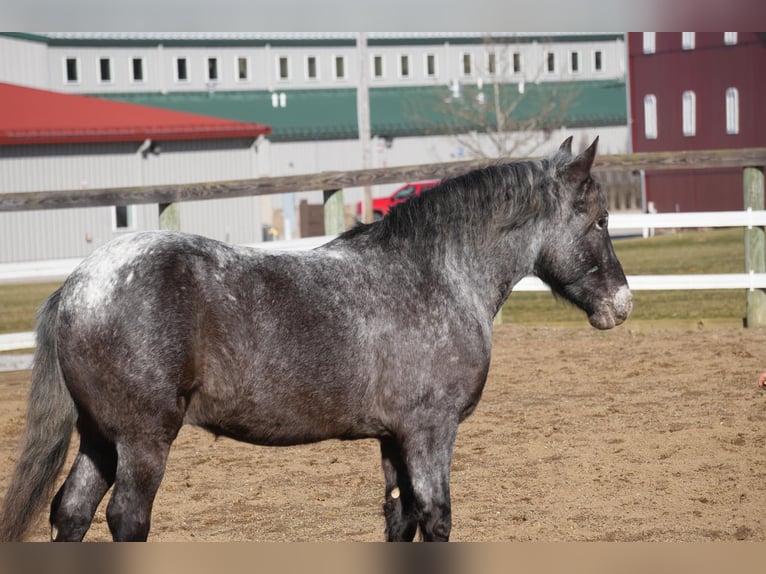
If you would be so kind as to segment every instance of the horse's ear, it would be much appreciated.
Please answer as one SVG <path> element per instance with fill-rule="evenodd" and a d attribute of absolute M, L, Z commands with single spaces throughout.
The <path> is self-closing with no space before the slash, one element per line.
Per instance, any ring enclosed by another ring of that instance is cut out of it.
<path fill-rule="evenodd" d="M 580 183 L 589 177 L 591 168 L 595 157 L 599 139 L 598 135 L 591 145 L 568 164 L 566 168 L 570 181 Z"/>
<path fill-rule="evenodd" d="M 571 148 L 572 144 L 573 136 L 570 136 L 564 140 L 559 149 L 561 151 L 567 152 L 570 156 L 571 154 Z"/>

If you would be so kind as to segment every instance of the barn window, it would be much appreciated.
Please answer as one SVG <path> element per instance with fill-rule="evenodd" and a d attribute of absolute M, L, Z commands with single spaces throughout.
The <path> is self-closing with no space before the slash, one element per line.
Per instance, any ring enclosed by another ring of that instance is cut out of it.
<path fill-rule="evenodd" d="M 520 52 L 514 52 L 512 57 L 513 61 L 513 73 L 516 74 L 521 73 L 522 69 L 522 56 Z"/>
<path fill-rule="evenodd" d="M 683 135 L 688 136 L 694 136 L 696 133 L 696 94 L 692 91 L 685 91 L 682 96 Z"/>
<path fill-rule="evenodd" d="M 134 206 L 130 205 L 131 206 L 115 206 L 113 213 L 114 230 L 129 230 L 135 228 L 135 223 Z"/>
<path fill-rule="evenodd" d="M 405 79 L 410 77 L 410 59 L 409 55 L 400 55 L 399 62 L 399 74 L 401 78 Z"/>
<path fill-rule="evenodd" d="M 185 82 L 189 81 L 188 67 L 188 63 L 186 58 L 180 57 L 176 59 L 176 65 L 175 69 L 177 82 Z"/>
<path fill-rule="evenodd" d="M 144 67 L 144 59 L 139 57 L 131 59 L 131 77 L 132 81 L 137 83 L 144 82 L 145 78 Z"/>
<path fill-rule="evenodd" d="M 102 83 L 112 83 L 112 62 L 110 58 L 99 58 L 99 81 Z"/>
<path fill-rule="evenodd" d="M 207 59 L 207 82 L 214 82 L 218 80 L 219 75 L 219 71 L 218 58 L 212 57 Z"/>
<path fill-rule="evenodd" d="M 603 72 L 604 68 L 603 67 L 603 53 L 600 49 L 593 52 L 593 72 Z"/>
<path fill-rule="evenodd" d="M 278 58 L 278 76 L 280 80 L 288 80 L 290 77 L 290 72 L 289 59 L 286 55 Z"/>
<path fill-rule="evenodd" d="M 461 57 L 462 67 L 462 72 L 463 76 L 469 76 L 473 74 L 473 59 L 472 54 L 468 53 L 463 53 Z"/>
<path fill-rule="evenodd" d="M 318 79 L 318 73 L 317 56 L 306 56 L 306 78 L 309 80 L 314 80 Z"/>
<path fill-rule="evenodd" d="M 695 47 L 695 32 L 682 32 L 682 48 L 685 50 L 693 50 Z"/>
<path fill-rule="evenodd" d="M 373 75 L 375 79 L 382 79 L 384 76 L 384 65 L 383 56 L 379 55 L 375 55 L 373 58 Z"/>
<path fill-rule="evenodd" d="M 335 56 L 335 79 L 340 80 L 346 78 L 346 62 L 345 56 Z"/>
<path fill-rule="evenodd" d="M 489 52 L 487 55 L 487 70 L 488 74 L 492 76 L 496 75 L 497 71 L 496 52 Z"/>
<path fill-rule="evenodd" d="M 245 57 L 237 57 L 237 80 L 241 82 L 249 81 L 250 77 L 250 62 L 249 58 Z"/>
<path fill-rule="evenodd" d="M 545 71 L 550 74 L 556 73 L 556 60 L 555 53 L 551 51 L 547 51 L 545 54 Z"/>
<path fill-rule="evenodd" d="M 643 54 L 651 54 L 655 53 L 656 49 L 656 32 L 643 32 Z"/>
<path fill-rule="evenodd" d="M 432 54 L 428 54 L 426 57 L 426 76 L 430 78 L 434 78 L 437 74 L 436 67 L 436 55 Z"/>
<path fill-rule="evenodd" d="M 66 58 L 64 62 L 64 67 L 65 79 L 67 83 L 79 83 L 80 79 L 79 74 L 79 58 Z"/>
<path fill-rule="evenodd" d="M 580 52 L 572 51 L 570 54 L 570 71 L 572 74 L 576 74 L 580 72 Z"/>
<path fill-rule="evenodd" d="M 726 90 L 726 133 L 731 135 L 739 133 L 739 97 L 737 88 L 731 87 Z"/>
<path fill-rule="evenodd" d="M 736 32 L 724 32 L 724 44 L 727 45 L 736 45 L 738 41 L 738 33 Z"/>
<path fill-rule="evenodd" d="M 645 96 L 644 101 L 644 113 L 645 135 L 646 139 L 657 139 L 658 135 L 657 126 L 657 104 L 656 95 L 650 94 Z"/>

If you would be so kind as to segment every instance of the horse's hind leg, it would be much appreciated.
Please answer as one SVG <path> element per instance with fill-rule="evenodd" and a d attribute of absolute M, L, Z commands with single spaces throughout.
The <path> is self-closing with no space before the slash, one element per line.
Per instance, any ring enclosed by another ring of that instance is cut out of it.
<path fill-rule="evenodd" d="M 149 534 L 152 507 L 154 499 L 163 477 L 172 440 L 148 439 L 123 443 L 117 445 L 118 460 L 114 491 L 107 507 L 107 519 L 114 541 L 145 541 Z"/>
<path fill-rule="evenodd" d="M 72 468 L 64 483 L 54 498 L 51 507 L 51 537 L 56 541 L 81 541 L 90 526 L 98 505 L 114 481 L 117 460 L 115 446 L 86 426 L 81 419 L 80 430 L 81 437 L 79 451 Z"/>
<path fill-rule="evenodd" d="M 418 517 L 411 483 L 406 465 L 402 457 L 401 449 L 395 439 L 385 438 L 380 441 L 381 446 L 382 464 L 386 484 L 385 493 L 384 513 L 386 520 L 386 536 L 388 541 L 412 541 L 417 531 Z"/>

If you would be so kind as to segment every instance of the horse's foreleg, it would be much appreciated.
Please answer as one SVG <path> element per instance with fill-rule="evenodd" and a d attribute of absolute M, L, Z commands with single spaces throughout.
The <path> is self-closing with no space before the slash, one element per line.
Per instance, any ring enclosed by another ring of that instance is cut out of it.
<path fill-rule="evenodd" d="M 422 426 L 413 434 L 407 437 L 403 443 L 404 455 L 411 481 L 416 504 L 418 511 L 421 536 L 424 541 L 448 541 L 451 529 L 451 509 L 449 477 L 453 446 L 457 430 L 457 421 L 454 425 L 427 427 Z"/>
<path fill-rule="evenodd" d="M 51 525 L 51 538 L 56 541 L 81 541 L 88 530 L 100 501 L 113 483 L 117 461 L 115 446 L 86 429 L 81 424 L 80 429 L 81 437 L 79 451 L 69 475 L 53 500 L 51 507 L 50 521 Z"/>
<path fill-rule="evenodd" d="M 418 516 L 411 484 L 407 468 L 402 458 L 401 449 L 394 438 L 385 438 L 380 441 L 381 446 L 382 464 L 385 480 L 385 496 L 384 511 L 386 522 L 386 536 L 388 541 L 412 541 L 417 531 Z"/>
<path fill-rule="evenodd" d="M 114 541 L 145 541 L 149 534 L 153 501 L 163 477 L 171 442 L 147 441 L 118 444 L 118 461 L 114 491 L 107 507 L 107 519 Z"/>

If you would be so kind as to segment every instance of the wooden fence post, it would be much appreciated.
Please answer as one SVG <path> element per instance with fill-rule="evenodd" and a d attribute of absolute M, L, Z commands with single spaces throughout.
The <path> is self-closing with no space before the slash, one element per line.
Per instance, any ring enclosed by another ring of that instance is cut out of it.
<path fill-rule="evenodd" d="M 159 226 L 161 230 L 165 230 L 180 231 L 180 212 L 178 203 L 159 203 Z"/>
<path fill-rule="evenodd" d="M 766 245 L 763 227 L 751 227 L 744 230 L 745 266 L 745 272 L 766 273 Z M 743 181 L 744 209 L 764 210 L 764 174 L 762 168 L 746 167 L 743 171 Z M 762 289 L 747 290 L 747 307 L 745 323 L 747 327 L 766 327 L 766 290 Z"/>
<path fill-rule="evenodd" d="M 331 235 L 339 234 L 345 230 L 345 219 L 343 199 L 343 192 L 341 188 L 336 190 L 324 190 L 324 213 L 325 235 Z"/>

